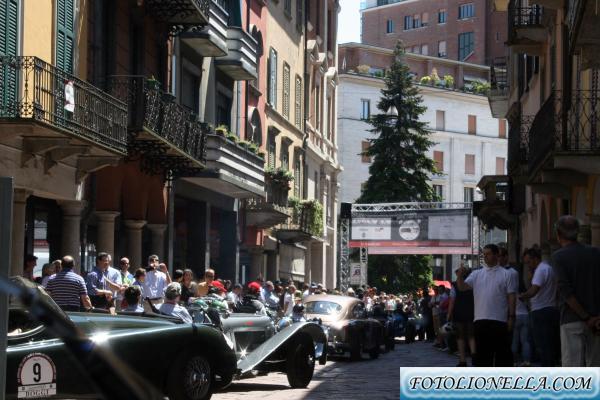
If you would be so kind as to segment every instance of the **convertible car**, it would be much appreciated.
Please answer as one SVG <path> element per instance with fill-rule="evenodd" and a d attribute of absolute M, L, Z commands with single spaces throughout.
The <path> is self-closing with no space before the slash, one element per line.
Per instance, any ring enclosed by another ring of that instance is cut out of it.
<path fill-rule="evenodd" d="M 362 353 L 367 352 L 371 358 L 376 359 L 380 353 L 380 346 L 384 344 L 383 327 L 381 323 L 374 319 L 367 317 L 367 313 L 363 302 L 354 297 L 331 295 L 313 295 L 304 299 L 306 318 L 319 318 L 328 329 L 328 353 L 342 355 L 348 352 L 352 360 L 358 360 L 362 358 Z"/>

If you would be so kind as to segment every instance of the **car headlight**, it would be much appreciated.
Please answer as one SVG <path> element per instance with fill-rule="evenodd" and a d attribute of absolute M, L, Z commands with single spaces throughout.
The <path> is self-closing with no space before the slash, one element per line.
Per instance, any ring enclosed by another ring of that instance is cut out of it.
<path fill-rule="evenodd" d="M 223 332 L 223 336 L 225 340 L 225 341 L 231 350 L 235 349 L 234 348 L 234 344 L 233 343 L 228 336 L 224 333 Z"/>

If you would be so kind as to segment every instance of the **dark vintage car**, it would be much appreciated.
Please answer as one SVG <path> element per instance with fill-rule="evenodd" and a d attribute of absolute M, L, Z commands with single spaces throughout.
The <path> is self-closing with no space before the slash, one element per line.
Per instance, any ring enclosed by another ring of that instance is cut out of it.
<path fill-rule="evenodd" d="M 364 303 L 358 299 L 353 297 L 332 295 L 311 295 L 304 300 L 305 310 L 307 318 L 319 318 L 328 329 L 328 344 L 329 354 L 337 354 L 341 355 L 349 353 L 352 360 L 360 360 L 364 351 L 372 358 L 377 358 L 380 353 L 380 346 L 384 344 L 383 327 L 376 319 L 368 318 Z"/>
<path fill-rule="evenodd" d="M 218 315 L 208 312 L 209 318 L 218 320 L 217 326 L 221 329 L 232 344 L 237 358 L 237 372 L 235 376 L 224 376 L 217 379 L 216 384 L 220 387 L 225 387 L 234 379 L 241 379 L 271 372 L 281 372 L 286 374 L 291 387 L 298 388 L 305 388 L 311 381 L 316 361 L 325 365 L 327 358 L 327 337 L 322 327 L 313 321 L 294 322 L 278 330 L 274 320 L 266 315 L 247 313 L 229 313 L 220 311 Z M 195 320 L 198 320 L 196 312 L 192 310 Z"/>
<path fill-rule="evenodd" d="M 231 376 L 237 372 L 235 353 L 223 333 L 209 326 L 176 323 L 165 318 L 151 318 L 89 313 L 68 313 L 64 315 L 91 340 L 91 345 L 107 348 L 140 375 L 171 399 L 190 399 L 197 400 L 210 398 L 214 376 Z M 7 355 L 6 398 L 11 399 L 21 398 L 22 392 L 29 391 L 30 395 L 40 389 L 44 393 L 55 393 L 51 398 L 99 398 L 95 383 L 89 376 L 88 371 L 82 368 L 62 341 L 48 331 L 45 326 L 31 318 L 28 309 L 12 305 L 9 309 L 9 329 Z M 46 381 L 46 386 L 35 384 Z M 55 375 L 51 379 L 48 374 Z"/>

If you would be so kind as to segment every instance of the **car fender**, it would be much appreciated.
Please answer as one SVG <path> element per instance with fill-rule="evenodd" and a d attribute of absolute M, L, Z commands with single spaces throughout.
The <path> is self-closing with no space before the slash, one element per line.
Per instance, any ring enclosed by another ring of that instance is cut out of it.
<path fill-rule="evenodd" d="M 297 322 L 285 328 L 275 335 L 263 343 L 248 355 L 238 361 L 238 369 L 242 375 L 256 368 L 260 364 L 269 358 L 272 354 L 281 349 L 300 335 L 307 334 L 311 337 L 315 345 L 315 357 L 321 361 L 326 359 L 327 345 L 327 338 L 323 330 L 319 324 L 312 322 Z"/>

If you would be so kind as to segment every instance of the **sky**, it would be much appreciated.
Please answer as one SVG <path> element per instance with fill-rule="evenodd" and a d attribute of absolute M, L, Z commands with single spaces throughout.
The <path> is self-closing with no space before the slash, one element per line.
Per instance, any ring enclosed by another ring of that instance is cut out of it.
<path fill-rule="evenodd" d="M 338 43 L 356 42 L 360 42 L 360 12 L 359 12 L 361 0 L 340 0 L 341 11 L 338 17 Z"/>

